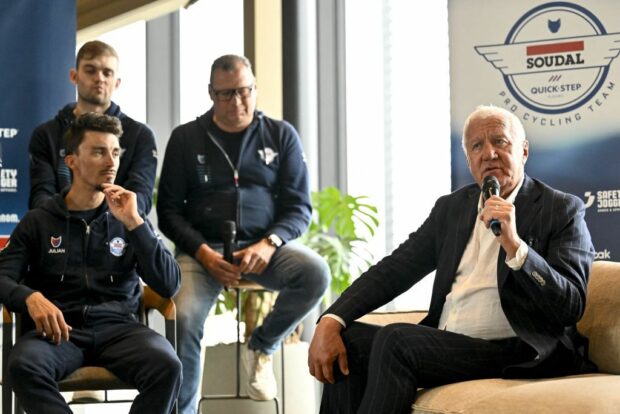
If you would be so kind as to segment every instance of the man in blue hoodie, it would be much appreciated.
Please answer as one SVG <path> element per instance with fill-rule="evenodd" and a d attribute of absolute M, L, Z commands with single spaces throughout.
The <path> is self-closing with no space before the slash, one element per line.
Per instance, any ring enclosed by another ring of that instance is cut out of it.
<path fill-rule="evenodd" d="M 63 141 L 63 135 L 78 115 L 88 112 L 104 113 L 119 118 L 123 129 L 123 134 L 120 140 L 121 150 L 120 162 L 115 183 L 137 194 L 139 211 L 148 214 L 150 210 L 157 163 L 157 153 L 154 135 L 147 126 L 132 119 L 122 112 L 119 106 L 112 101 L 112 95 L 121 83 L 118 71 L 119 59 L 115 50 L 109 45 L 100 41 L 91 41 L 84 44 L 78 52 L 76 59 L 76 67 L 70 70 L 69 76 L 77 91 L 77 102 L 66 105 L 55 118 L 39 126 L 34 130 L 29 147 L 30 159 L 30 177 L 31 185 L 29 201 L 29 208 L 40 207 L 50 198 L 71 184 L 70 170 L 64 162 L 66 151 Z"/>
<path fill-rule="evenodd" d="M 205 319 L 223 287 L 236 285 L 242 276 L 280 293 L 272 311 L 252 334 L 244 360 L 248 375 L 248 395 L 255 400 L 267 400 L 276 397 L 277 387 L 272 367 L 271 356 L 281 342 L 319 302 L 330 280 L 329 269 L 323 259 L 310 249 L 294 241 L 307 229 L 311 216 L 308 174 L 299 136 L 290 124 L 270 118 L 256 110 L 257 91 L 250 63 L 246 57 L 225 54 L 212 64 L 209 93 L 213 103 L 212 109 L 195 120 L 178 127 L 173 131 L 167 147 L 160 179 L 157 209 L 160 230 L 176 244 L 178 261 L 182 272 L 182 287 L 177 297 L 178 353 L 183 364 L 184 382 L 179 398 L 180 414 L 196 413 L 196 395 L 200 379 L 200 343 Z M 234 253 L 234 263 L 228 263 L 222 255 L 222 225 L 223 221 L 235 221 L 239 250 Z"/>
<path fill-rule="evenodd" d="M 0 253 L 0 303 L 23 315 L 22 334 L 17 340 L 8 362 L 9 382 L 27 413 L 64 414 L 72 412 L 57 388 L 57 382 L 84 364 L 106 367 L 124 381 L 135 386 L 139 392 L 130 412 L 170 414 L 181 384 L 181 364 L 169 341 L 139 322 L 137 316 L 141 291 L 140 277 L 161 296 L 170 297 L 179 289 L 180 275 L 178 265 L 143 214 L 139 213 L 135 193 L 113 183 L 119 166 L 121 126 L 118 118 L 96 113 L 83 114 L 70 126 L 65 143 L 67 154 L 64 161 L 74 175 L 71 186 L 44 203 L 43 207 L 30 210 L 17 226 L 5 248 Z"/>

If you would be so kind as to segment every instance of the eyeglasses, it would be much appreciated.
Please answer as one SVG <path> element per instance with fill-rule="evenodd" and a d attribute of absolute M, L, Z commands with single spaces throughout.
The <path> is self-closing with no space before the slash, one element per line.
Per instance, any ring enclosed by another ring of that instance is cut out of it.
<path fill-rule="evenodd" d="M 218 101 L 222 102 L 226 102 L 231 100 L 235 95 L 239 96 L 241 99 L 250 97 L 256 85 L 250 86 L 231 89 L 216 90 L 212 88 L 213 93 Z"/>

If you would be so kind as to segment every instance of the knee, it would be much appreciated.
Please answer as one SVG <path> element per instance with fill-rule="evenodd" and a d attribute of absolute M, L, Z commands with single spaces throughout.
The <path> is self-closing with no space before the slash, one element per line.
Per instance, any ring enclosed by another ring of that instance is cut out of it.
<path fill-rule="evenodd" d="M 402 329 L 405 327 L 410 325 L 398 323 L 384 326 L 380 328 L 374 338 L 373 345 L 373 352 L 375 349 L 379 352 L 386 353 L 391 353 L 400 352 L 399 349 L 403 346 L 402 335 Z"/>
<path fill-rule="evenodd" d="M 167 359 L 163 364 L 163 370 L 177 380 L 175 382 L 181 383 L 182 379 L 182 364 L 176 354 L 169 354 Z"/>
<path fill-rule="evenodd" d="M 160 378 L 173 386 L 176 384 L 181 384 L 182 380 L 182 363 L 172 349 L 168 352 L 163 352 L 158 354 L 156 358 L 153 359 L 152 372 Z"/>
<path fill-rule="evenodd" d="M 331 279 L 331 273 L 329 267 L 324 259 L 317 255 L 311 255 L 313 256 L 306 257 L 300 264 L 302 279 L 306 289 L 314 297 L 322 297 L 322 296 L 328 287 Z"/>
<path fill-rule="evenodd" d="M 27 383 L 35 377 L 39 377 L 45 374 L 45 364 L 39 361 L 35 358 L 13 352 L 9 357 L 7 365 L 7 371 L 9 379 L 13 386 L 19 388 L 19 383 Z"/>

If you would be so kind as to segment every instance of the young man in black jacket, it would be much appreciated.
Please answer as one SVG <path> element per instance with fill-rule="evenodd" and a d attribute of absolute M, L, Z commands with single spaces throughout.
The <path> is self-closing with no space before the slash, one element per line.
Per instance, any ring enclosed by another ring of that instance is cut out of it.
<path fill-rule="evenodd" d="M 110 45 L 100 41 L 91 41 L 84 44 L 78 52 L 76 59 L 76 68 L 70 70 L 70 78 L 77 90 L 77 102 L 69 104 L 59 111 L 55 118 L 39 126 L 34 130 L 29 147 L 30 159 L 30 175 L 31 185 L 29 201 L 29 208 L 41 207 L 49 199 L 71 184 L 70 170 L 64 162 L 66 151 L 62 137 L 76 117 L 85 112 L 103 113 L 119 118 L 124 131 L 120 141 L 121 147 L 120 165 L 117 172 L 115 183 L 137 194 L 139 211 L 148 214 L 151 208 L 153 191 L 157 162 L 157 153 L 154 135 L 147 126 L 128 117 L 112 99 L 113 92 L 119 87 L 121 80 L 118 73 L 118 55 Z"/>
<path fill-rule="evenodd" d="M 121 126 L 118 118 L 96 113 L 87 113 L 76 119 L 67 133 L 65 162 L 74 176 L 69 189 L 49 200 L 42 207 L 29 211 L 15 229 L 6 247 L 0 254 L 0 302 L 23 315 L 23 334 L 17 341 L 9 357 L 9 382 L 28 414 L 72 413 L 57 387 L 57 382 L 86 363 L 106 367 L 124 381 L 135 386 L 139 392 L 130 412 L 170 414 L 181 384 L 181 365 L 169 341 L 139 322 L 137 316 L 141 287 L 140 277 L 161 296 L 170 297 L 177 292 L 180 282 L 179 267 L 146 218 L 138 212 L 136 194 L 113 183 L 119 166 Z"/>

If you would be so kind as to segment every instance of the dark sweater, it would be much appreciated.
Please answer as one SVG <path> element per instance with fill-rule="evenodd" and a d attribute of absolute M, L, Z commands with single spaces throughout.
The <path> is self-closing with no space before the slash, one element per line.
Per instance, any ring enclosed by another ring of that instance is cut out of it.
<path fill-rule="evenodd" d="M 209 111 L 197 119 L 174 129 L 168 143 L 159 184 L 157 210 L 159 227 L 177 246 L 189 255 L 193 255 L 202 243 L 216 243 L 221 241 L 221 222 L 232 219 L 237 225 L 237 239 L 244 241 L 254 241 L 273 233 L 278 235 L 284 242 L 298 237 L 307 229 L 311 216 L 311 208 L 307 169 L 298 133 L 289 123 L 268 118 L 258 111 L 242 139 L 238 161 L 234 166 L 214 137 L 209 135 L 213 112 Z M 235 182 L 235 170 L 239 179 Z"/>
<path fill-rule="evenodd" d="M 58 112 L 55 118 L 39 126 L 34 131 L 29 145 L 30 161 L 30 179 L 31 185 L 29 201 L 29 208 L 34 208 L 42 206 L 46 200 L 52 197 L 71 184 L 71 172 L 64 162 L 65 148 L 63 136 L 75 118 L 73 111 L 75 103 L 66 106 Z M 121 157 L 115 183 L 137 194 L 139 210 L 147 215 L 150 210 L 152 203 L 152 196 L 157 164 L 157 150 L 154 136 L 151 130 L 145 125 L 134 120 L 121 112 L 120 107 L 113 102 L 105 113 L 120 119 L 124 133 L 120 139 Z"/>
<path fill-rule="evenodd" d="M 16 227 L 5 249 L 0 252 L 0 302 L 15 311 L 27 314 L 26 298 L 35 291 L 39 291 L 66 315 L 91 315 L 126 318 L 137 313 L 141 289 L 139 277 L 163 297 L 170 297 L 176 293 L 180 284 L 180 272 L 176 262 L 146 219 L 144 224 L 129 232 L 109 211 L 104 201 L 92 222 L 88 223 L 82 218 L 67 211 L 63 195 L 58 194 L 41 208 L 30 210 Z"/>

